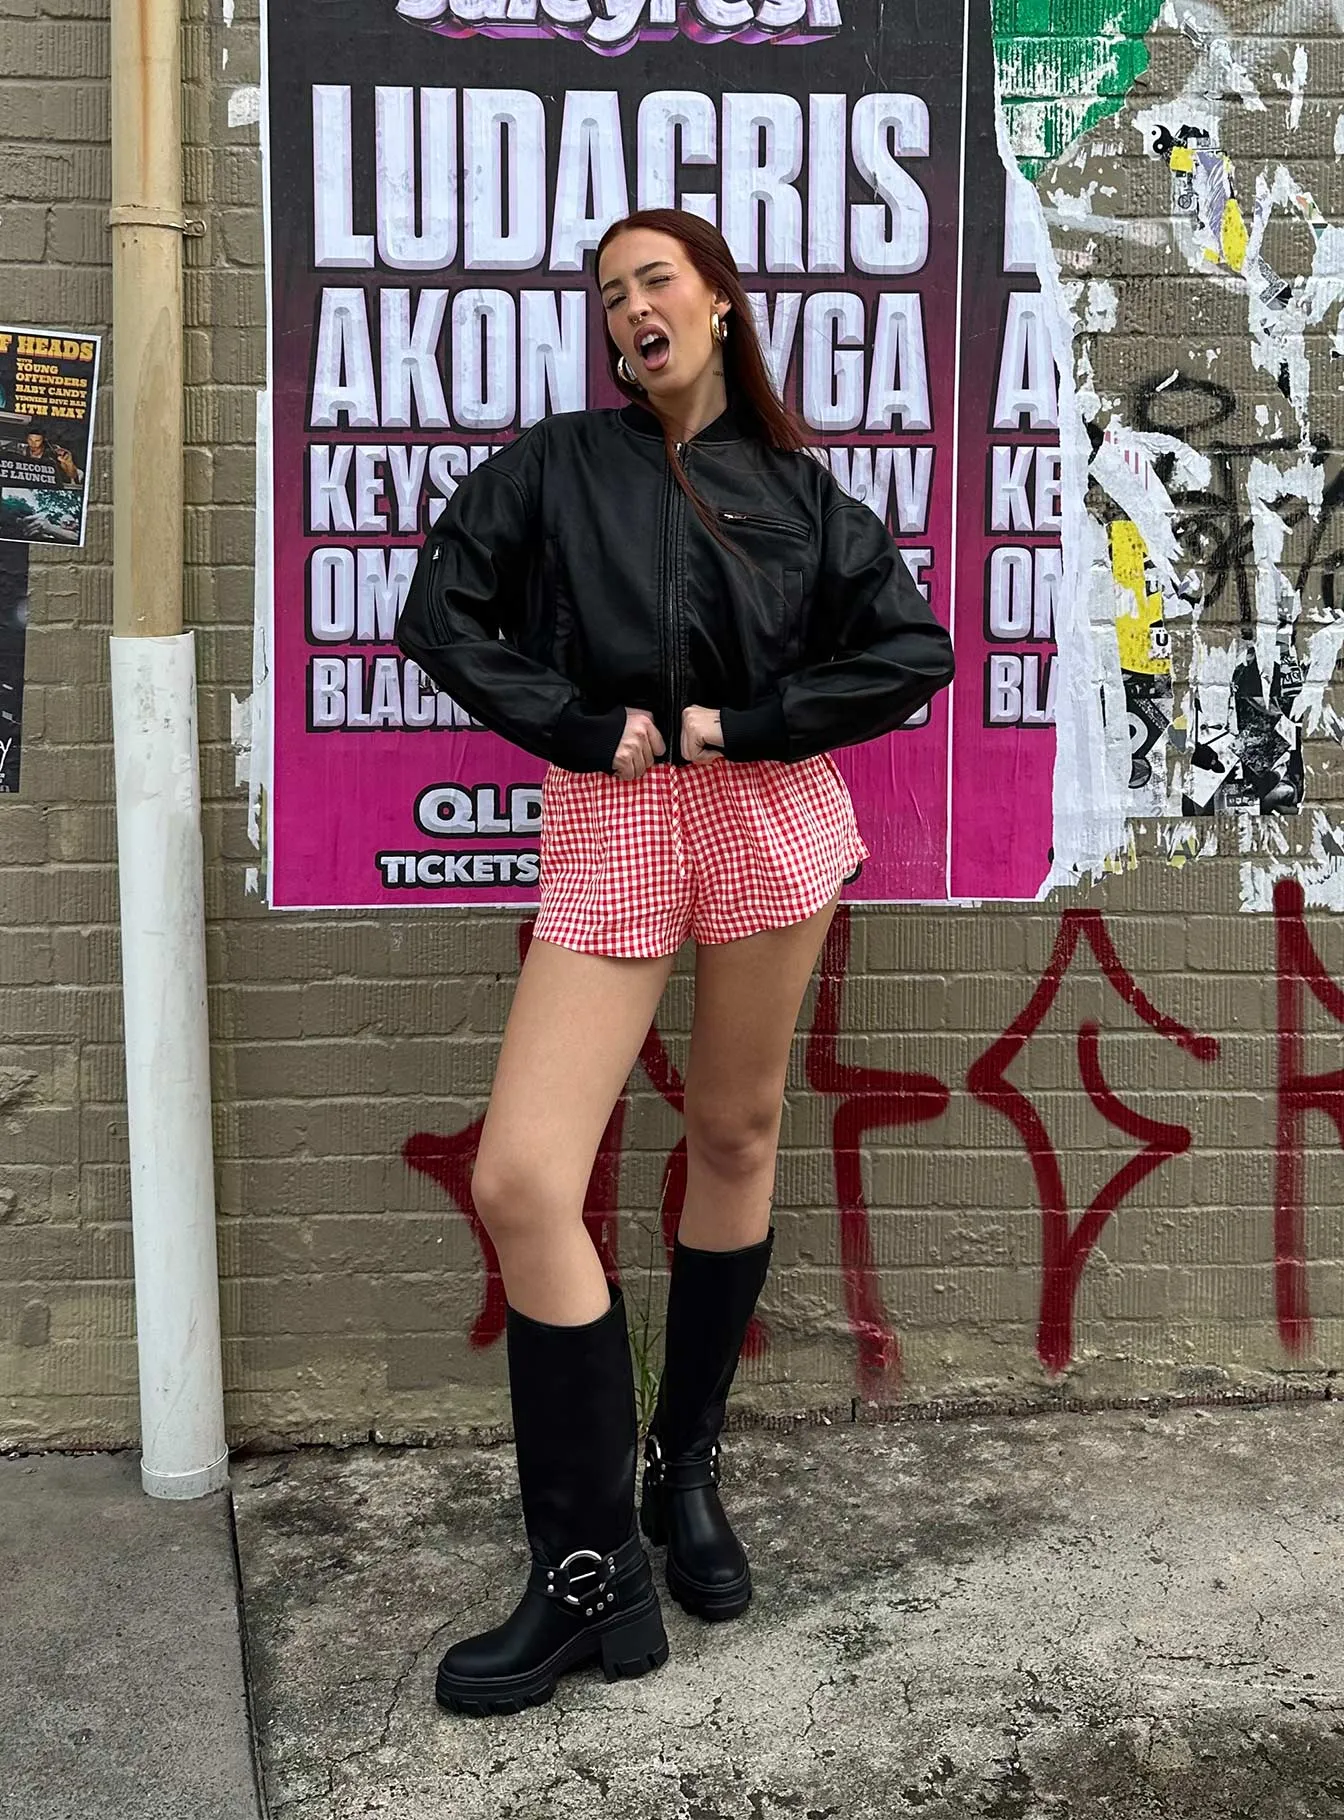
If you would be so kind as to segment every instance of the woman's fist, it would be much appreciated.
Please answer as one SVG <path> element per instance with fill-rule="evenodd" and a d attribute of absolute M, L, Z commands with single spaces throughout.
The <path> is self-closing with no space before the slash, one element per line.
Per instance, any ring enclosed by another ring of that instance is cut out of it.
<path fill-rule="evenodd" d="M 723 737 L 719 711 L 693 705 L 685 708 L 682 715 L 681 736 L 682 755 L 689 763 L 708 764 L 725 759 L 722 747 Z"/>
<path fill-rule="evenodd" d="M 636 781 L 666 751 L 665 743 L 655 724 L 652 716 L 646 709 L 626 708 L 626 729 L 617 748 L 612 768 L 616 775 L 626 781 Z"/>

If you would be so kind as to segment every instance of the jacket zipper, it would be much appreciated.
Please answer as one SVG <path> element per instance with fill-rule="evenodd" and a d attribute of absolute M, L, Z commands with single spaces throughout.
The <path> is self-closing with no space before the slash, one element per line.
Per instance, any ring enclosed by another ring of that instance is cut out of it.
<path fill-rule="evenodd" d="M 810 529 L 805 525 L 784 519 L 729 510 L 719 510 L 719 516 L 722 521 L 753 526 L 806 540 L 810 537 Z"/>
<path fill-rule="evenodd" d="M 667 520 L 667 563 L 669 614 L 671 700 L 670 705 L 670 747 L 667 761 L 674 764 L 679 751 L 682 679 L 681 670 L 681 628 L 679 606 L 681 577 L 680 524 L 680 492 L 669 465 L 667 476 L 669 490 Z M 677 455 L 686 467 L 688 444 L 678 442 L 675 446 Z"/>

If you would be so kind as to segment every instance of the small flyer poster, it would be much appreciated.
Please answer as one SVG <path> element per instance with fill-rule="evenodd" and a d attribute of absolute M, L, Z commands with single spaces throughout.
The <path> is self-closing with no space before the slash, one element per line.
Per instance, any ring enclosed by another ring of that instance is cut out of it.
<path fill-rule="evenodd" d="M 66 330 L 0 327 L 0 541 L 81 547 L 85 539 L 88 458 L 91 445 L 101 336 Z"/>
<path fill-rule="evenodd" d="M 25 636 L 26 632 L 29 554 L 26 547 L 0 545 L 0 796 L 15 794 L 19 791 Z"/>

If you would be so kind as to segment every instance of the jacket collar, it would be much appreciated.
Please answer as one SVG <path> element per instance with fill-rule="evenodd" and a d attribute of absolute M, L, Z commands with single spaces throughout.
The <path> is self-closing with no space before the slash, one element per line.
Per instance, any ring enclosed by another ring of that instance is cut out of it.
<path fill-rule="evenodd" d="M 720 415 L 701 428 L 691 440 L 697 443 L 738 441 L 752 435 L 745 411 L 731 398 L 726 408 Z M 629 429 L 639 435 L 664 441 L 663 423 L 652 410 L 636 401 L 631 401 L 618 411 L 619 420 Z"/>

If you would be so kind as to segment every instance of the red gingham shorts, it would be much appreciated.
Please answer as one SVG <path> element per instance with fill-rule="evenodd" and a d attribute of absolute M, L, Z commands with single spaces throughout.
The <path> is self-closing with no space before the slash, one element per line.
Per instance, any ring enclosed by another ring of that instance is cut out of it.
<path fill-rule="evenodd" d="M 699 943 L 723 943 L 804 920 L 822 908 L 870 855 L 858 827 L 847 784 L 828 753 L 797 762 L 720 760 L 704 765 L 656 764 L 631 783 L 609 772 L 572 772 L 551 764 L 542 783 L 540 842 L 540 907 L 533 934 L 553 943 L 591 953 L 632 958 L 675 954 L 690 933 Z"/>

